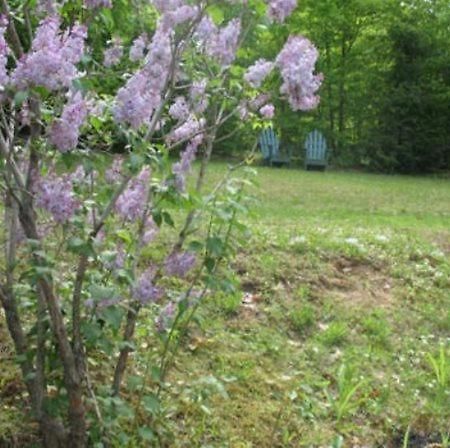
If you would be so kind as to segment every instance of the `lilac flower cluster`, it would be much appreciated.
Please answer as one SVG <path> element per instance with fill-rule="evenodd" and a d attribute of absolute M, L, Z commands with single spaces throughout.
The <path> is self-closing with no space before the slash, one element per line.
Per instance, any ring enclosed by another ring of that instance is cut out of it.
<path fill-rule="evenodd" d="M 85 5 L 86 7 L 91 9 L 100 8 L 111 8 L 112 6 L 112 1 L 110 0 L 85 0 Z"/>
<path fill-rule="evenodd" d="M 215 24 L 210 16 L 206 14 L 202 19 L 197 26 L 195 30 L 194 36 L 197 40 L 205 45 L 212 36 L 216 36 L 218 32 L 218 28 Z"/>
<path fill-rule="evenodd" d="M 119 64 L 123 56 L 123 46 L 122 41 L 119 37 L 115 37 L 110 41 L 110 45 L 104 52 L 104 58 L 103 65 L 108 68 Z"/>
<path fill-rule="evenodd" d="M 227 67 L 234 61 L 241 31 L 241 23 L 239 19 L 233 19 L 224 28 L 218 28 L 214 23 L 210 17 L 207 14 L 200 22 L 196 29 L 195 36 L 198 41 L 204 46 L 208 55 L 218 61 L 223 67 Z"/>
<path fill-rule="evenodd" d="M 232 19 L 226 26 L 222 28 L 216 33 L 212 34 L 207 44 L 207 53 L 212 57 L 216 58 L 221 65 L 225 67 L 230 65 L 234 61 L 238 45 L 241 28 L 241 23 L 239 19 Z"/>
<path fill-rule="evenodd" d="M 117 213 L 124 219 L 128 221 L 135 221 L 142 217 L 147 199 L 148 187 L 151 175 L 151 171 L 149 167 L 145 167 L 141 171 L 138 176 L 133 179 L 123 193 L 118 198 L 115 208 Z"/>
<path fill-rule="evenodd" d="M 144 226 L 144 235 L 143 233 L 142 243 L 145 245 L 149 244 L 150 242 L 154 240 L 159 231 L 159 229 L 151 216 L 149 216 L 145 219 Z"/>
<path fill-rule="evenodd" d="M 189 173 L 191 169 L 192 164 L 195 159 L 198 147 L 202 142 L 204 137 L 201 133 L 191 140 L 188 144 L 186 148 L 181 155 L 180 161 L 173 164 L 172 171 L 175 177 L 175 185 L 178 191 L 183 192 L 186 190 L 186 177 Z"/>
<path fill-rule="evenodd" d="M 164 293 L 163 289 L 154 285 L 154 270 L 150 268 L 142 274 L 138 279 L 133 289 L 133 297 L 137 300 L 143 305 L 152 302 L 156 302 L 161 299 Z"/>
<path fill-rule="evenodd" d="M 238 107 L 237 110 L 239 117 L 242 121 L 246 121 L 249 117 L 249 112 L 247 104 L 245 102 L 241 102 Z"/>
<path fill-rule="evenodd" d="M 49 174 L 44 178 L 40 178 L 36 184 L 36 189 L 35 196 L 36 206 L 43 209 L 52 214 L 54 220 L 59 224 L 66 223 L 72 217 L 79 206 L 80 205 L 74 194 L 72 187 L 72 178 L 68 175 L 59 177 L 55 174 Z"/>
<path fill-rule="evenodd" d="M 196 257 L 194 253 L 190 252 L 173 252 L 165 259 L 164 267 L 166 274 L 170 276 L 185 277 L 189 271 L 193 268 L 196 262 Z"/>
<path fill-rule="evenodd" d="M 116 157 L 111 165 L 105 172 L 105 180 L 109 183 L 113 184 L 119 181 L 122 177 L 122 171 L 123 161 L 122 157 Z"/>
<path fill-rule="evenodd" d="M 184 5 L 184 0 L 152 0 L 153 4 L 160 13 L 166 13 L 174 10 Z"/>
<path fill-rule="evenodd" d="M 57 13 L 56 12 L 56 5 L 54 0 L 40 0 L 38 3 L 37 8 L 37 12 L 40 13 L 45 13 L 49 15 Z"/>
<path fill-rule="evenodd" d="M 288 16 L 293 12 L 297 5 L 297 0 L 268 0 L 268 16 L 273 20 L 281 23 L 285 21 Z"/>
<path fill-rule="evenodd" d="M 208 106 L 208 99 L 206 93 L 207 79 L 201 79 L 203 80 L 193 82 L 190 91 L 190 99 L 192 106 L 193 111 L 198 114 L 202 114 L 206 110 Z"/>
<path fill-rule="evenodd" d="M 192 139 L 198 135 L 201 135 L 201 132 L 207 122 L 204 118 L 198 119 L 193 115 L 190 115 L 186 121 L 171 131 L 171 132 L 167 137 L 167 143 L 176 143 L 181 142 Z"/>
<path fill-rule="evenodd" d="M 266 105 L 262 107 L 259 111 L 259 112 L 263 118 L 268 119 L 272 119 L 274 116 L 275 112 L 275 108 L 273 104 L 266 104 Z"/>
<path fill-rule="evenodd" d="M 51 143 L 57 147 L 59 151 L 63 153 L 75 148 L 77 146 L 79 137 L 80 129 L 88 114 L 88 107 L 86 102 L 83 98 L 81 92 L 73 93 L 64 108 L 61 117 L 53 122 L 49 131 L 49 139 Z"/>
<path fill-rule="evenodd" d="M 309 110 L 314 108 L 319 104 L 320 97 L 315 95 L 320 86 L 323 79 L 323 74 L 314 75 L 315 64 L 318 57 L 318 51 L 310 41 L 302 36 L 290 36 L 282 50 L 276 58 L 276 63 L 280 70 L 283 79 L 283 83 L 281 87 L 281 93 L 287 95 L 290 106 L 294 111 L 301 110 Z"/>
<path fill-rule="evenodd" d="M 118 243 L 116 247 L 116 251 L 113 259 L 106 262 L 104 264 L 107 269 L 111 271 L 116 271 L 124 268 L 127 256 L 124 249 L 122 242 Z"/>
<path fill-rule="evenodd" d="M 273 69 L 275 64 L 271 62 L 264 59 L 259 59 L 255 64 L 249 67 L 244 77 L 245 81 L 251 86 L 255 88 L 259 88 L 264 80 L 270 73 Z"/>
<path fill-rule="evenodd" d="M 130 48 L 129 54 L 129 58 L 132 62 L 136 62 L 144 59 L 145 55 L 146 48 L 148 43 L 148 39 L 146 34 L 143 34 L 134 40 Z"/>
<path fill-rule="evenodd" d="M 172 10 L 168 10 L 163 16 L 162 21 L 162 25 L 164 29 L 168 30 L 172 29 L 177 26 L 189 21 L 193 20 L 197 15 L 199 11 L 198 7 L 186 5 L 181 5 Z"/>
<path fill-rule="evenodd" d="M 6 66 L 7 62 L 8 55 L 10 51 L 7 43 L 5 37 L 6 30 L 7 28 L 8 22 L 5 16 L 0 16 L 0 94 L 5 88 L 8 83 L 9 79 Z"/>
<path fill-rule="evenodd" d="M 251 109 L 255 111 L 258 110 L 266 104 L 270 99 L 270 95 L 266 93 L 262 94 L 260 94 L 256 97 L 251 100 L 248 105 Z"/>
<path fill-rule="evenodd" d="M 42 86 L 52 91 L 71 86 L 72 82 L 79 74 L 76 65 L 81 59 L 84 52 L 84 45 L 87 34 L 86 26 L 76 24 L 64 33 L 60 33 L 60 19 L 56 16 L 50 16 L 43 20 L 38 27 L 29 52 L 20 59 L 12 75 L 12 81 L 18 89 L 25 89 L 29 86 Z"/>
<path fill-rule="evenodd" d="M 171 63 L 172 55 L 170 35 L 159 28 L 158 28 L 151 42 L 145 64 L 143 68 L 135 73 L 128 81 L 125 86 L 118 91 L 113 112 L 116 120 L 121 123 L 128 124 L 134 128 L 138 128 L 145 123 L 149 122 L 155 109 L 160 105 L 162 92 L 165 86 Z"/>
<path fill-rule="evenodd" d="M 163 333 L 168 330 L 171 326 L 175 317 L 177 307 L 175 303 L 171 301 L 166 304 L 161 310 L 159 316 L 155 320 L 155 324 L 156 328 L 159 333 Z"/>
<path fill-rule="evenodd" d="M 190 112 L 189 107 L 186 101 L 185 97 L 181 96 L 176 98 L 174 103 L 173 103 L 169 109 L 169 115 L 173 118 L 179 121 L 183 121 L 187 120 L 190 114 Z"/>

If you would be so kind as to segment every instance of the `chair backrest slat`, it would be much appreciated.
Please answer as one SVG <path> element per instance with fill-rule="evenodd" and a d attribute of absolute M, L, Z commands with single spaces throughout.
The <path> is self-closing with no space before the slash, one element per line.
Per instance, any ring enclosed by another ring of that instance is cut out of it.
<path fill-rule="evenodd" d="M 273 158 L 278 156 L 279 150 L 279 140 L 272 128 L 267 128 L 260 133 L 259 140 L 261 151 L 265 159 Z"/>
<path fill-rule="evenodd" d="M 313 161 L 317 163 L 321 163 L 326 164 L 327 152 L 327 145 L 326 140 L 322 134 L 318 130 L 314 130 L 309 133 L 305 141 L 306 159 L 306 164 L 309 161 Z"/>

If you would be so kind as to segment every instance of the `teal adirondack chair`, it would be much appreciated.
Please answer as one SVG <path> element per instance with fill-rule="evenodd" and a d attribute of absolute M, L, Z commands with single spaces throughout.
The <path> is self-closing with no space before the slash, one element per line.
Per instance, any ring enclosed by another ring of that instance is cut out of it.
<path fill-rule="evenodd" d="M 279 140 L 277 136 L 272 128 L 267 128 L 262 131 L 259 136 L 259 144 L 263 157 L 265 163 L 271 166 L 290 165 L 290 154 L 285 155 L 280 152 L 280 144 Z"/>
<path fill-rule="evenodd" d="M 326 140 L 324 136 L 317 130 L 313 130 L 313 131 L 309 133 L 305 141 L 305 151 L 306 149 L 305 166 L 306 170 L 319 170 L 323 171 L 326 169 L 328 162 L 328 150 Z"/>

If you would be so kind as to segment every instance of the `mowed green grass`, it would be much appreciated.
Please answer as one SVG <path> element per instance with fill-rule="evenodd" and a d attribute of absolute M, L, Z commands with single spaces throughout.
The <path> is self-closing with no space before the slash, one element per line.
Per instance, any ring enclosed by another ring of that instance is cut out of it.
<path fill-rule="evenodd" d="M 299 224 L 342 225 L 377 227 L 388 226 L 395 229 L 402 228 L 424 230 L 430 229 L 443 230 L 450 230 L 450 180 L 441 178 L 383 175 L 326 171 L 326 172 L 310 172 L 300 169 L 286 169 L 258 167 L 258 174 L 255 179 L 258 187 L 253 191 L 260 202 L 256 211 L 257 218 L 267 225 L 295 226 Z M 210 171 L 211 178 L 217 178 L 224 172 L 225 164 L 211 164 Z"/>

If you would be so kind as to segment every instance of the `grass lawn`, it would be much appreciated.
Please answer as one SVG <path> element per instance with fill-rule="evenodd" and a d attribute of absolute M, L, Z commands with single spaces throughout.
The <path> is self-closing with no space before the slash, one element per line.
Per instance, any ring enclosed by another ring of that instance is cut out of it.
<path fill-rule="evenodd" d="M 433 442 L 445 447 L 450 431 L 450 181 L 440 179 L 260 168 L 257 180 L 259 186 L 252 191 L 259 202 L 248 224 L 254 235 L 238 256 L 235 266 L 242 291 L 234 296 L 218 297 L 202 310 L 199 328 L 193 330 L 172 376 L 177 434 L 172 447 L 323 447 L 426 446 Z M 211 177 L 215 178 L 224 170 L 223 164 L 212 166 Z"/>
<path fill-rule="evenodd" d="M 172 436 L 164 439 L 163 447 L 259 448 L 282 447 L 450 447 L 450 181 L 441 179 L 326 172 L 321 173 L 298 170 L 259 168 L 256 186 L 250 192 L 258 201 L 248 221 L 252 234 L 239 252 L 233 266 L 240 292 L 210 298 L 184 341 L 170 376 L 170 385 L 164 395 L 165 427 Z M 13 434 L 20 418 L 0 410 L 0 430 Z M 224 173 L 225 164 L 213 163 L 209 175 L 211 181 Z"/>

